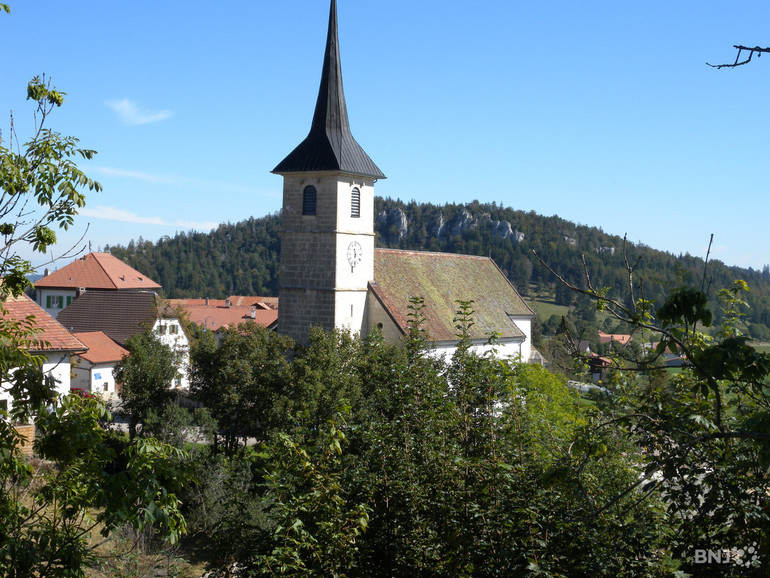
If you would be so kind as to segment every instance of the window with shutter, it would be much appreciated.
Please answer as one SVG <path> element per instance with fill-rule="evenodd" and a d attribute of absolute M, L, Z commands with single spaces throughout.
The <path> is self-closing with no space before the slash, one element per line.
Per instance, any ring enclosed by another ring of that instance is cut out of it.
<path fill-rule="evenodd" d="M 311 185 L 306 187 L 303 192 L 303 200 L 302 215 L 316 215 L 317 203 L 317 189 Z"/>
<path fill-rule="evenodd" d="M 357 188 L 353 188 L 351 195 L 351 217 L 356 218 L 360 218 L 360 190 Z"/>

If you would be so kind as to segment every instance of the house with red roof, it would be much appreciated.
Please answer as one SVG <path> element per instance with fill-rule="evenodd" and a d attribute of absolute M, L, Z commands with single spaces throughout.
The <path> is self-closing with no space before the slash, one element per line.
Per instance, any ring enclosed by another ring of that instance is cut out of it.
<path fill-rule="evenodd" d="M 84 352 L 79 352 L 73 356 L 71 385 L 93 393 L 97 393 L 106 398 L 112 397 L 119 393 L 113 374 L 114 366 L 130 353 L 102 331 L 83 332 L 72 334 L 89 349 Z"/>
<path fill-rule="evenodd" d="M 178 318 L 176 311 L 155 293 L 144 291 L 125 291 L 91 290 L 84 293 L 76 299 L 60 313 L 58 319 L 64 327 L 75 334 L 101 332 L 121 347 L 125 347 L 127 339 L 141 331 L 148 329 L 154 332 L 161 343 L 169 347 L 175 355 L 179 377 L 169 386 L 187 388 L 189 384 L 189 340 Z"/>
<path fill-rule="evenodd" d="M 604 344 L 613 343 L 613 342 L 621 346 L 624 346 L 631 342 L 632 336 L 627 334 L 609 334 L 602 332 L 604 331 L 599 330 L 598 333 L 600 343 Z"/>
<path fill-rule="evenodd" d="M 10 296 L 1 304 L 4 309 L 4 320 L 10 320 L 20 323 L 30 320 L 40 331 L 35 337 L 34 343 L 30 346 L 29 351 L 34 355 L 42 358 L 42 368 L 44 373 L 55 380 L 57 394 L 67 394 L 71 388 L 70 373 L 71 368 L 70 359 L 72 354 L 86 352 L 87 346 L 65 328 L 56 320 L 26 295 L 22 294 L 17 297 Z M 0 387 L 0 407 L 11 409 L 13 404 L 13 400 L 5 387 Z"/>
<path fill-rule="evenodd" d="M 153 292 L 161 290 L 161 286 L 145 275 L 108 253 L 89 253 L 69 264 L 35 282 L 36 296 L 37 303 L 51 315 L 55 317 L 85 291 L 95 290 L 121 292 L 126 291 L 136 292 L 145 291 Z"/>

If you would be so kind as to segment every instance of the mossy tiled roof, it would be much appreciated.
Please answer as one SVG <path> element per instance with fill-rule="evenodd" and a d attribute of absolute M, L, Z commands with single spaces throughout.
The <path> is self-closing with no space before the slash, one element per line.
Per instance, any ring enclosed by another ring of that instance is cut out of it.
<path fill-rule="evenodd" d="M 424 328 L 428 333 L 430 342 L 455 341 L 457 332 L 454 320 L 458 307 L 457 301 L 472 301 L 474 325 L 470 328 L 470 338 L 475 339 L 486 339 L 493 331 L 503 338 L 521 338 L 525 336 L 509 316 L 531 316 L 535 315 L 491 258 L 455 254 L 377 249 L 374 258 L 374 280 L 371 284 L 371 289 L 402 331 L 407 331 L 410 297 L 421 297 L 424 301 Z"/>

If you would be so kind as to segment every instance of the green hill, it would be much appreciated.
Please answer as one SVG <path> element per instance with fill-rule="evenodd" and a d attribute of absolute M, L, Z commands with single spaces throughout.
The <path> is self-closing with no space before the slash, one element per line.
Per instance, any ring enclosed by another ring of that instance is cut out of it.
<path fill-rule="evenodd" d="M 578 225 L 555 216 L 547 217 L 498 205 L 478 203 L 436 205 L 375 198 L 375 230 L 379 247 L 448 252 L 491 256 L 522 294 L 534 300 L 544 300 L 556 305 L 573 306 L 577 295 L 561 288 L 549 271 L 538 263 L 535 253 L 570 283 L 584 284 L 584 259 L 594 287 L 611 287 L 613 295 L 628 298 L 628 265 L 636 267 L 634 278 L 644 280 L 644 297 L 659 302 L 669 289 L 687 283 L 700 284 L 704 271 L 704 259 L 688 255 L 675 255 L 642 245 L 624 242 L 622 237 L 605 233 L 600 228 Z M 160 283 L 168 297 L 203 297 L 222 298 L 231 294 L 277 295 L 280 246 L 280 215 L 275 214 L 222 225 L 208 233 L 182 233 L 153 242 L 140 239 L 125 246 L 104 247 L 115 255 Z M 752 290 L 746 298 L 751 306 L 747 312 L 746 325 L 753 337 L 760 339 L 770 339 L 770 268 L 766 265 L 762 271 L 727 266 L 719 261 L 709 261 L 705 277 L 713 295 L 737 279 L 746 279 Z"/>

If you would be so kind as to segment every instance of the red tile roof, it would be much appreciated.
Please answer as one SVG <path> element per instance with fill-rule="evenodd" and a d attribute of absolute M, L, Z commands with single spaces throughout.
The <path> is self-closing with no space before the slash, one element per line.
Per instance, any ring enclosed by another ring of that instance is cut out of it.
<path fill-rule="evenodd" d="M 20 321 L 32 316 L 37 327 L 42 329 L 41 333 L 37 334 L 36 339 L 41 342 L 39 346 L 31 350 L 36 352 L 53 351 L 82 351 L 86 349 L 85 345 L 74 336 L 59 322 L 26 295 L 23 294 L 17 297 L 8 297 L 2 305 L 5 309 L 4 318 Z"/>
<path fill-rule="evenodd" d="M 402 331 L 406 331 L 409 318 L 409 298 L 420 297 L 424 300 L 425 328 L 431 341 L 449 341 L 456 340 L 455 316 L 459 301 L 473 300 L 472 308 L 474 325 L 470 328 L 470 338 L 475 339 L 486 339 L 493 331 L 503 338 L 520 338 L 525 335 L 508 316 L 534 316 L 533 312 L 526 304 L 513 286 L 490 258 L 455 254 L 377 249 L 374 255 L 374 281 L 370 286 L 375 295 Z"/>
<path fill-rule="evenodd" d="M 278 309 L 278 297 L 247 296 L 238 296 L 234 295 L 229 297 L 228 298 L 233 306 L 256 306 L 262 309 Z"/>
<path fill-rule="evenodd" d="M 66 266 L 42 278 L 35 283 L 35 288 L 77 288 L 115 290 L 127 289 L 132 290 L 143 289 L 152 291 L 161 289 L 161 286 L 143 274 L 132 268 L 122 261 L 108 253 L 89 253 Z"/>
<path fill-rule="evenodd" d="M 631 335 L 623 334 L 607 334 L 600 330 L 598 332 L 599 339 L 601 344 L 609 343 L 613 341 L 617 342 L 623 345 L 628 344 L 631 340 Z"/>
<path fill-rule="evenodd" d="M 258 324 L 269 328 L 277 321 L 278 313 L 278 298 L 234 296 L 226 300 L 204 299 L 174 299 L 168 300 L 169 305 L 175 309 L 185 311 L 189 320 L 212 331 L 216 331 L 224 327 L 231 327 L 252 320 Z M 270 300 L 269 304 L 265 304 L 265 300 Z M 226 306 L 229 300 L 230 306 Z"/>
<path fill-rule="evenodd" d="M 88 332 L 76 333 L 73 335 L 88 347 L 88 352 L 79 354 L 80 358 L 81 357 L 93 364 L 102 364 L 118 362 L 130 353 L 114 341 L 102 331 L 96 331 L 94 332 Z"/>

